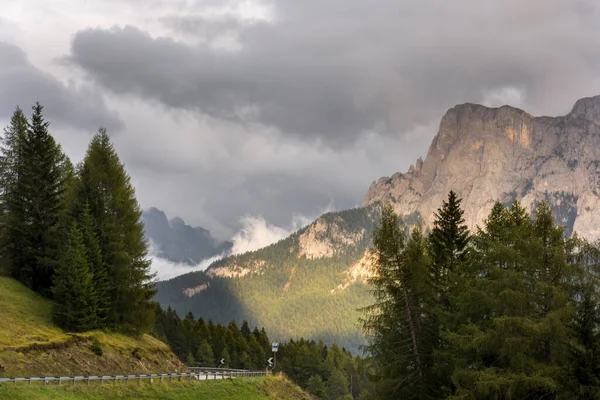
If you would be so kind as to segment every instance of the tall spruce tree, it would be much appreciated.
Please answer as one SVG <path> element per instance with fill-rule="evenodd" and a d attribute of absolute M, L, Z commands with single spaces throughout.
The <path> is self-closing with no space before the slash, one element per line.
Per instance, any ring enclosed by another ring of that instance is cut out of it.
<path fill-rule="evenodd" d="M 380 398 L 429 399 L 434 385 L 430 380 L 430 359 L 435 340 L 431 335 L 431 315 L 427 306 L 432 296 L 433 287 L 430 280 L 430 266 L 427 258 L 425 242 L 418 227 L 414 228 L 407 244 L 405 229 L 390 204 L 385 204 L 379 223 L 373 234 L 374 251 L 377 259 L 373 276 L 370 280 L 375 298 L 375 303 L 365 309 L 366 315 L 362 322 L 369 343 L 367 347 L 377 364 L 377 389 Z"/>
<path fill-rule="evenodd" d="M 78 224 L 80 228 L 83 243 L 85 247 L 87 264 L 93 276 L 93 291 L 91 300 L 94 302 L 97 317 L 96 322 L 97 324 L 96 328 L 100 328 L 105 327 L 111 306 L 110 289 L 110 281 L 108 273 L 108 266 L 103 260 L 97 235 L 93 218 L 90 213 L 89 204 L 86 202 L 83 209 L 78 218 Z"/>
<path fill-rule="evenodd" d="M 133 333 L 143 333 L 151 328 L 154 315 L 151 299 L 155 292 L 152 281 L 153 276 L 150 272 L 150 263 L 147 257 L 148 248 L 144 236 L 140 207 L 136 199 L 134 189 L 126 172 L 105 130 L 101 128 L 91 141 L 84 159 L 78 170 L 78 186 L 76 200 L 74 206 L 74 214 L 79 215 L 87 203 L 93 220 L 99 243 L 101 258 L 108 267 L 111 304 L 107 319 L 109 325 Z"/>
<path fill-rule="evenodd" d="M 575 298 L 576 308 L 573 331 L 578 344 L 573 350 L 571 356 L 571 378 L 569 382 L 573 399 L 589 400 L 600 398 L 600 293 L 598 289 L 600 284 L 599 274 L 600 270 L 600 247 L 580 238 L 576 234 L 569 239 L 567 252 L 570 263 L 579 265 L 583 273 L 576 282 L 576 289 Z"/>
<path fill-rule="evenodd" d="M 450 377 L 454 367 L 451 361 L 451 351 L 450 346 L 441 334 L 457 324 L 454 308 L 458 307 L 457 297 L 462 295 L 463 290 L 471 272 L 468 265 L 468 261 L 470 234 L 464 220 L 464 212 L 460 206 L 462 199 L 458 197 L 454 191 L 450 191 L 447 199 L 434 215 L 433 229 L 428 239 L 428 251 L 431 262 L 430 275 L 434 288 L 433 295 L 435 300 L 428 304 L 429 312 L 434 315 L 431 322 L 433 340 L 436 344 L 436 350 L 433 361 L 434 365 L 433 370 L 437 382 L 435 386 L 436 397 L 444 397 L 452 391 L 452 383 Z"/>
<path fill-rule="evenodd" d="M 517 201 L 506 211 L 496 204 L 486 224 L 486 231 L 479 231 L 475 239 L 477 274 L 464 293 L 461 311 L 469 314 L 461 320 L 466 321 L 447 335 L 453 345 L 456 368 L 451 377 L 457 388 L 453 399 L 473 398 L 518 399 L 555 399 L 566 395 L 564 383 L 568 374 L 571 337 L 569 328 L 574 317 L 572 281 L 578 275 L 566 261 L 565 250 L 566 246 L 562 230 L 554 225 L 550 208 L 542 203 L 533 222 Z"/>
<path fill-rule="evenodd" d="M 77 332 L 87 331 L 96 327 L 96 305 L 93 284 L 93 275 L 88 266 L 88 260 L 86 249 L 81 232 L 73 221 L 66 244 L 63 248 L 59 263 L 54 276 L 52 289 L 55 305 L 53 316 L 56 323 L 66 330 Z"/>
<path fill-rule="evenodd" d="M 23 223 L 25 210 L 23 202 L 19 201 L 19 195 L 17 191 L 17 183 L 23 172 L 23 146 L 27 135 L 28 123 L 26 116 L 19 107 L 17 107 L 8 126 L 4 130 L 1 142 L 0 169 L 0 189 L 1 243 L 3 256 L 1 259 L 2 269 L 18 280 L 26 283 L 30 282 L 32 272 L 30 265 L 26 265 L 20 258 L 24 256 L 25 239 Z"/>
<path fill-rule="evenodd" d="M 448 200 L 443 202 L 442 206 L 434 215 L 434 226 L 430 235 L 429 240 L 431 251 L 431 259 L 438 276 L 438 280 L 443 281 L 447 275 L 455 269 L 456 265 L 465 259 L 470 236 L 463 216 L 464 212 L 460 206 L 462 199 L 458 197 L 454 191 L 449 191 Z"/>
<path fill-rule="evenodd" d="M 67 177 L 69 162 L 48 130 L 49 123 L 43 119 L 43 106 L 37 102 L 33 107 L 33 113 L 24 136 L 22 129 L 22 117 L 17 110 L 15 117 L 19 120 L 18 129 L 6 137 L 4 150 L 6 170 L 3 180 L 9 184 L 4 188 L 5 220 L 5 243 L 10 243 L 7 247 L 7 257 L 10 261 L 13 275 L 33 289 L 49 296 L 53 273 L 60 255 L 58 230 L 60 218 L 64 205 L 65 181 Z"/>

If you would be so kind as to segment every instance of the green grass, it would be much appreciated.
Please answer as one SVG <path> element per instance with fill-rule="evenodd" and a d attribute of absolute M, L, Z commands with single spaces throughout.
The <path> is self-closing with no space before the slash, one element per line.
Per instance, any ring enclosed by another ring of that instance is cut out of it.
<path fill-rule="evenodd" d="M 43 386 L 39 384 L 27 385 L 29 384 L 8 385 L 0 386 L 0 399 L 30 400 L 53 399 L 69 400 L 82 399 L 96 400 L 103 399 L 176 399 L 180 400 L 193 399 L 206 399 L 217 400 L 232 399 L 255 400 L 310 400 L 309 396 L 284 378 L 278 377 L 269 377 L 265 378 L 244 378 L 229 380 L 156 383 L 144 382 L 140 384 L 136 383 L 96 384 L 88 386 L 83 383 L 78 383 L 72 386 L 64 384 L 60 386 L 56 385 Z"/>
<path fill-rule="evenodd" d="M 148 335 L 135 338 L 120 334 L 95 331 L 74 335 L 64 331 L 54 325 L 51 320 L 53 303 L 13 279 L 0 276 L 0 376 L 30 376 L 83 374 L 84 375 L 130 373 L 175 372 L 185 370 L 183 366 L 167 345 Z M 103 356 L 96 356 L 90 348 L 94 338 L 98 340 L 103 351 Z M 133 356 L 134 349 L 141 358 Z"/>
<path fill-rule="evenodd" d="M 0 276 L 0 305 L 2 309 L 2 317 L 0 323 L 0 349 L 13 348 L 30 345 L 36 343 L 63 342 L 69 338 L 62 330 L 54 326 L 50 320 L 52 303 L 38 294 L 33 292 L 15 280 Z"/>

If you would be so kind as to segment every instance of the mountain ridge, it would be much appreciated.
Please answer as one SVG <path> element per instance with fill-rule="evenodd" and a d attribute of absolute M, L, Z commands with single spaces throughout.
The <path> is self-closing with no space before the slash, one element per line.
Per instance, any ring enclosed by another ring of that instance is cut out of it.
<path fill-rule="evenodd" d="M 439 130 L 433 139 L 425 159 L 421 158 L 405 172 L 378 179 L 369 188 L 360 208 L 325 214 L 309 225 L 274 244 L 253 252 L 227 257 L 214 263 L 204 272 L 194 272 L 159 284 L 157 298 L 164 307 L 170 305 L 182 315 L 190 310 L 196 315 L 221 321 L 246 319 L 285 339 L 304 335 L 330 343 L 334 341 L 358 352 L 365 339 L 355 323 L 359 308 L 373 302 L 367 282 L 370 271 L 371 260 L 369 251 L 371 236 L 381 205 L 389 200 L 408 226 L 419 222 L 425 230 L 431 227 L 433 214 L 442 204 L 451 189 L 463 198 L 466 222 L 472 230 L 486 218 L 495 201 L 510 202 L 518 198 L 529 211 L 542 199 L 549 203 L 558 222 L 566 226 L 567 235 L 575 231 L 593 240 L 600 233 L 600 204 L 597 189 L 600 183 L 600 109 L 600 95 L 578 100 L 568 114 L 560 117 L 535 117 L 523 110 L 509 106 L 492 108 L 472 103 L 465 103 L 449 109 L 441 120 Z"/>
<path fill-rule="evenodd" d="M 201 261 L 219 255 L 229 253 L 233 245 L 229 240 L 221 242 L 214 238 L 208 230 L 199 226 L 195 227 L 186 224 L 182 218 L 176 216 L 169 221 L 165 212 L 155 207 L 150 207 L 142 212 L 142 218 L 144 225 L 145 238 L 151 243 L 151 247 L 156 251 L 156 256 L 173 262 L 186 264 L 192 266 L 196 265 Z"/>

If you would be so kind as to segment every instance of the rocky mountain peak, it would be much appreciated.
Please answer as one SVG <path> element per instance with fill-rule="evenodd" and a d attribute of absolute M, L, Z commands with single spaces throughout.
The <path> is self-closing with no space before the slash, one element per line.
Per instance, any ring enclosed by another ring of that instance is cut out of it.
<path fill-rule="evenodd" d="M 424 161 L 420 160 L 405 173 L 399 173 L 380 179 L 372 184 L 363 202 L 363 207 L 379 201 L 391 201 L 399 213 L 403 215 L 419 212 L 427 225 L 431 224 L 433 213 L 441 204 L 450 190 L 454 190 L 464 199 L 465 217 L 471 229 L 482 223 L 496 200 L 507 202 L 517 198 L 531 210 L 539 200 L 546 200 L 551 203 L 559 220 L 567 227 L 567 231 L 576 230 L 582 235 L 594 238 L 600 237 L 600 212 L 600 207 L 597 191 L 600 175 L 600 122 L 600 96 L 578 100 L 571 113 L 563 117 L 535 117 L 520 109 L 508 106 L 494 108 L 468 103 L 453 107 L 444 115 Z M 582 117 L 595 123 L 581 124 Z"/>
<path fill-rule="evenodd" d="M 232 248 L 232 242 L 220 242 L 213 237 L 208 230 L 201 227 L 193 227 L 185 223 L 183 219 L 175 217 L 169 221 L 165 213 L 155 207 L 151 207 L 143 212 L 142 217 L 144 224 L 144 231 L 146 239 L 150 241 L 154 247 L 158 257 L 167 259 L 171 261 L 185 263 L 190 265 L 194 265 L 207 258 L 227 252 Z"/>
<path fill-rule="evenodd" d="M 600 95 L 591 97 L 583 98 L 577 101 L 569 114 L 569 116 L 580 118 L 599 123 L 600 119 Z"/>

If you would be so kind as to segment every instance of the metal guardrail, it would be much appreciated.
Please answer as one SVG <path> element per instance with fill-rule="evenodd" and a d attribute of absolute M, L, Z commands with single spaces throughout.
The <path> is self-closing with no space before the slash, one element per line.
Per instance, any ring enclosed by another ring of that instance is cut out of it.
<path fill-rule="evenodd" d="M 189 369 L 198 372 L 159 374 L 112 375 L 98 376 L 54 376 L 32 377 L 18 377 L 0 378 L 0 385 L 9 383 L 16 384 L 20 382 L 26 383 L 41 382 L 46 385 L 50 382 L 55 382 L 59 385 L 65 382 L 74 384 L 78 381 L 87 382 L 88 386 L 91 381 L 100 381 L 100 384 L 107 382 L 114 382 L 124 380 L 126 384 L 131 380 L 139 382 L 143 379 L 147 379 L 151 382 L 157 379 L 161 382 L 166 379 L 171 382 L 174 378 L 180 381 L 186 378 L 189 380 L 231 379 L 232 378 L 266 376 L 266 371 L 254 371 L 196 367 Z"/>

